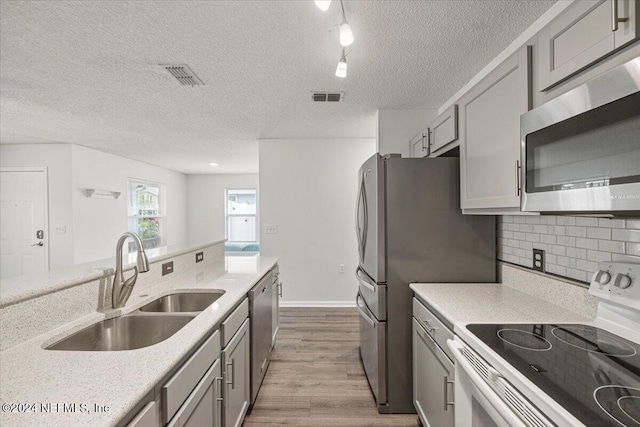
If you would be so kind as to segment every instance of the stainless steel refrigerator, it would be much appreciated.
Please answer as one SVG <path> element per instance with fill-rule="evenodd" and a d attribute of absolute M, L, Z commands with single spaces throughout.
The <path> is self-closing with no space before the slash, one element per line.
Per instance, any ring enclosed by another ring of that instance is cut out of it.
<path fill-rule="evenodd" d="M 379 413 L 415 413 L 412 396 L 412 292 L 408 285 L 413 282 L 496 282 L 495 235 L 495 216 L 462 215 L 460 206 L 459 158 L 401 158 L 397 155 L 380 156 L 376 154 L 365 162 L 359 170 L 356 221 L 359 255 L 359 266 L 356 272 L 359 288 L 356 301 L 360 316 L 360 355 Z"/>

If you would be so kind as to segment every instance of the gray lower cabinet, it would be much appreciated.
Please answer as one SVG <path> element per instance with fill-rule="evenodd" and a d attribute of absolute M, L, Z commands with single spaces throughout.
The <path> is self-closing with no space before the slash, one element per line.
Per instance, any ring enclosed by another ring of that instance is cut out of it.
<path fill-rule="evenodd" d="M 168 425 L 170 427 L 191 427 L 210 426 L 217 427 L 222 426 L 222 379 L 221 360 L 217 359 L 197 385 L 183 405 Z"/>
<path fill-rule="evenodd" d="M 538 73 L 540 90 L 545 90 L 550 88 L 639 38 L 640 34 L 638 23 L 640 12 L 640 3 L 635 0 L 583 0 L 575 2 L 539 33 Z"/>
<path fill-rule="evenodd" d="M 519 212 L 520 202 L 519 169 L 520 155 L 520 116 L 531 108 L 531 75 L 530 64 L 531 48 L 527 46 L 508 58 L 462 97 L 458 102 L 460 149 L 461 206 L 464 213 L 500 213 Z"/>
<path fill-rule="evenodd" d="M 440 347 L 432 334 L 438 333 L 447 338 L 452 339 L 453 334 L 437 321 L 419 320 L 425 317 L 418 313 L 427 310 L 421 304 L 414 300 L 413 337 L 413 399 L 415 408 L 422 423 L 425 427 L 454 427 L 454 383 L 455 369 L 453 363 Z M 441 343 L 446 346 L 446 342 L 444 338 Z"/>
<path fill-rule="evenodd" d="M 127 427 L 158 427 L 160 424 L 159 420 L 158 413 L 157 403 L 155 402 L 150 402 L 141 410 L 136 415 L 127 425 Z"/>
<path fill-rule="evenodd" d="M 277 335 L 279 328 L 279 310 L 280 298 L 282 295 L 282 285 L 280 281 L 279 268 L 277 264 L 273 270 L 272 295 L 272 348 L 274 348 L 276 343 Z"/>
<path fill-rule="evenodd" d="M 222 351 L 224 366 L 224 427 L 241 427 L 250 402 L 250 344 L 249 319 L 246 319 L 242 325 L 228 343 Z"/>

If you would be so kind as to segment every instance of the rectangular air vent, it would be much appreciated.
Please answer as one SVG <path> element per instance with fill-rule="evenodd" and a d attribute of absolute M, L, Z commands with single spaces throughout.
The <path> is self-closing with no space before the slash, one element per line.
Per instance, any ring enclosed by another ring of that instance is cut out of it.
<path fill-rule="evenodd" d="M 343 101 L 344 96 L 344 92 L 323 92 L 315 91 L 311 93 L 313 102 L 338 102 Z"/>
<path fill-rule="evenodd" d="M 183 85 L 188 86 L 205 85 L 186 64 L 159 64 L 163 67 Z"/>

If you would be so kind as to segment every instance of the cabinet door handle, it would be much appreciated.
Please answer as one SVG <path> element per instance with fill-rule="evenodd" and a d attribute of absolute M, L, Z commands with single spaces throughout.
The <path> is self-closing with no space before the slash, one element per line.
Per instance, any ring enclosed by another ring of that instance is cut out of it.
<path fill-rule="evenodd" d="M 421 145 L 422 151 L 424 151 L 426 150 L 425 141 L 425 135 L 423 132 L 421 135 Z"/>
<path fill-rule="evenodd" d="M 444 411 L 448 411 L 448 407 L 450 406 L 454 406 L 454 402 L 452 401 L 450 402 L 448 398 L 448 385 L 450 384 L 454 384 L 454 382 L 453 381 L 449 381 L 448 376 L 444 376 L 444 382 L 443 380 L 444 388 Z"/>
<path fill-rule="evenodd" d="M 227 385 L 231 385 L 231 389 L 235 389 L 235 359 L 232 359 L 230 363 L 226 361 L 225 365 L 228 367 L 231 366 L 231 380 L 227 380 L 226 383 Z M 227 372 L 229 372 L 228 369 Z"/>
<path fill-rule="evenodd" d="M 515 175 L 516 173 L 516 196 L 520 197 L 521 193 L 521 184 L 520 180 L 521 172 L 520 160 L 516 160 Z"/>
<path fill-rule="evenodd" d="M 282 287 L 282 283 L 281 281 L 278 285 L 279 292 L 278 293 L 279 297 L 282 297 L 283 295 Z"/>
<path fill-rule="evenodd" d="M 433 333 L 435 329 L 434 327 L 430 327 L 427 320 L 424 320 L 417 318 L 416 319 L 420 325 L 424 328 L 428 335 L 432 338 Z"/>
<path fill-rule="evenodd" d="M 611 0 L 612 16 L 612 32 L 614 32 L 618 30 L 618 23 L 621 22 L 625 22 L 629 19 L 627 18 L 619 18 L 618 13 L 618 0 Z"/>

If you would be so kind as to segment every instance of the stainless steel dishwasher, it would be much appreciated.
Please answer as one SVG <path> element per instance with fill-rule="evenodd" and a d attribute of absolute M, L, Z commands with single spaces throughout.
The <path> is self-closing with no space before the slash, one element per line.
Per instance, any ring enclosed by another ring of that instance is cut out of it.
<path fill-rule="evenodd" d="M 251 406 L 255 402 L 259 389 L 267 370 L 271 356 L 272 344 L 272 293 L 273 269 L 267 273 L 249 293 L 251 335 Z"/>

